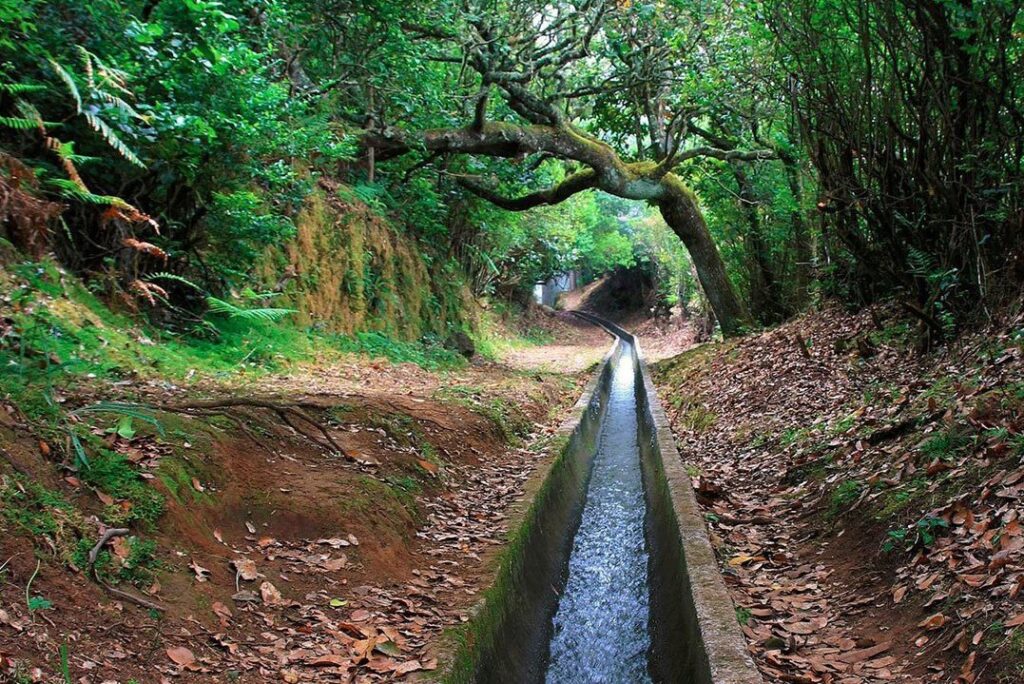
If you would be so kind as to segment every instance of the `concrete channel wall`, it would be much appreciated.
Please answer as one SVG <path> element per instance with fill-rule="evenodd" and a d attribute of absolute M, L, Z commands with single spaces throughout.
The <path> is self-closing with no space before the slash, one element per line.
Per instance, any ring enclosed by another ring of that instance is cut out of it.
<path fill-rule="evenodd" d="M 607 409 L 614 360 L 621 349 L 617 340 L 604 358 L 565 422 L 560 427 L 549 450 L 555 456 L 528 481 L 524 500 L 511 514 L 509 529 L 513 531 L 499 560 L 494 582 L 467 626 L 456 638 L 458 642 L 450 665 L 442 675 L 442 681 L 452 684 L 488 683 L 503 684 L 530 684 L 543 681 L 552 629 L 552 621 L 564 583 L 574 536 L 580 521 L 601 424 Z"/>
<path fill-rule="evenodd" d="M 670 425 L 659 400 L 639 343 L 625 330 L 593 315 L 583 314 L 583 318 L 603 327 L 612 334 L 631 342 L 635 360 L 640 450 L 648 510 L 646 520 L 651 598 L 652 677 L 658 682 L 708 684 L 762 684 L 763 680 L 750 657 L 736 617 L 735 608 L 726 590 L 690 479 L 676 447 Z"/>
<path fill-rule="evenodd" d="M 613 365 L 623 349 L 618 337 L 630 342 L 635 359 L 640 451 L 647 502 L 646 527 L 651 595 L 651 674 L 654 682 L 697 684 L 759 684 L 763 682 L 747 653 L 732 604 L 723 583 L 699 508 L 637 343 L 627 332 L 592 315 L 580 316 L 602 327 L 617 338 L 550 448 L 555 457 L 531 479 L 522 505 L 512 514 L 509 542 L 499 560 L 494 582 L 467 627 L 457 637 L 458 644 L 441 680 L 454 684 L 531 684 L 544 681 L 553 616 L 565 581 L 574 538 L 584 506 L 591 467 L 608 402 Z"/>

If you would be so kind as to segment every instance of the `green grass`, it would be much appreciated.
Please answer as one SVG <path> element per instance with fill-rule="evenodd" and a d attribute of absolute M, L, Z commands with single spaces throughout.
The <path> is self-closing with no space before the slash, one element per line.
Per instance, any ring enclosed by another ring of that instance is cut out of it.
<path fill-rule="evenodd" d="M 394 363 L 412 363 L 428 370 L 442 370 L 460 368 L 466 365 L 465 359 L 456 352 L 445 348 L 437 339 L 425 338 L 416 342 L 406 342 L 395 340 L 377 332 L 361 332 L 351 336 L 331 336 L 329 339 L 336 349 L 345 352 L 364 354 L 373 357 L 383 357 Z"/>
<path fill-rule="evenodd" d="M 975 438 L 965 429 L 955 426 L 951 426 L 934 433 L 920 444 L 919 449 L 924 456 L 930 460 L 953 461 L 975 445 Z"/>
<path fill-rule="evenodd" d="M 865 485 L 861 482 L 857 480 L 844 480 L 833 491 L 830 497 L 828 510 L 826 514 L 827 518 L 831 519 L 835 519 L 841 516 L 846 510 L 850 506 L 857 501 L 864 489 Z"/>

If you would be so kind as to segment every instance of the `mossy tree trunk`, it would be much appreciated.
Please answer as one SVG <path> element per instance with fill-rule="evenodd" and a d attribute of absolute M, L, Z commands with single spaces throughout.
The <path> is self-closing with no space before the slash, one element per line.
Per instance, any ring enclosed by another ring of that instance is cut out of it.
<path fill-rule="evenodd" d="M 626 162 L 607 144 L 565 123 L 524 125 L 479 122 L 469 127 L 410 132 L 392 128 L 365 132 L 363 144 L 375 150 L 377 160 L 382 161 L 416 149 L 443 154 L 470 154 L 508 158 L 544 153 L 563 160 L 578 162 L 585 167 L 555 186 L 512 199 L 464 179 L 461 184 L 468 190 L 498 206 L 513 211 L 524 211 L 536 206 L 557 204 L 582 191 L 598 189 L 623 198 L 648 201 L 657 205 L 666 221 L 687 247 L 697 271 L 700 282 L 725 335 L 738 335 L 749 323 L 748 314 L 727 276 L 725 265 L 692 193 L 671 170 L 685 159 L 704 156 L 730 161 L 774 158 L 774 153 L 763 151 L 746 152 L 713 148 L 697 148 L 667 157 L 659 162 Z"/>

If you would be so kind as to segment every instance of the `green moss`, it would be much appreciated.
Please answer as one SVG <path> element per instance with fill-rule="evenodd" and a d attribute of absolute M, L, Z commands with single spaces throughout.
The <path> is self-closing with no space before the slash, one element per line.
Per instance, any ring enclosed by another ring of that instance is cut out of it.
<path fill-rule="evenodd" d="M 118 500 L 112 505 L 106 507 L 103 514 L 104 520 L 113 525 L 124 525 L 136 522 L 152 527 L 165 510 L 164 498 L 143 480 L 133 465 L 122 455 L 104 448 L 92 452 L 88 466 L 81 469 L 79 476 L 82 481 L 93 486 Z"/>
<path fill-rule="evenodd" d="M 179 504 L 186 505 L 193 503 L 208 503 L 212 501 L 212 497 L 208 493 L 197 491 L 193 484 L 193 477 L 202 480 L 205 474 L 187 461 L 179 457 L 164 457 L 160 462 L 156 473 L 157 477 L 167 490 L 171 497 Z"/>
<path fill-rule="evenodd" d="M 435 398 L 462 406 L 490 420 L 499 430 L 504 440 L 509 443 L 518 443 L 529 433 L 533 426 L 532 421 L 517 407 L 501 397 L 486 397 L 483 390 L 470 386 L 454 386 L 443 388 L 435 393 Z"/>
<path fill-rule="evenodd" d="M 830 497 L 828 510 L 826 515 L 830 519 L 834 519 L 840 517 L 846 510 L 850 506 L 859 498 L 865 486 L 862 482 L 855 480 L 844 480 L 833 491 Z"/>
<path fill-rule="evenodd" d="M 34 537 L 47 536 L 54 539 L 61 533 L 72 517 L 76 516 L 75 509 L 62 495 L 20 475 L 3 475 L 0 479 L 0 503 L 4 504 L 0 510 L 0 514 L 6 523 L 21 533 Z"/>

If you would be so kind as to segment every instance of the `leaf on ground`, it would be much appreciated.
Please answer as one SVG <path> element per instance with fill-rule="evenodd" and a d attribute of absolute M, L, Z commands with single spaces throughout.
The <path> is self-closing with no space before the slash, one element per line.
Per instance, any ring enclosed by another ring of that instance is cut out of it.
<path fill-rule="evenodd" d="M 166 654 L 173 662 L 181 667 L 186 668 L 195 664 L 196 659 L 192 651 L 187 648 L 180 646 L 175 647 L 166 648 Z"/>
<path fill-rule="evenodd" d="M 248 558 L 236 558 L 231 561 L 231 564 L 240 578 L 247 581 L 254 581 L 260 576 L 255 562 Z"/>
<path fill-rule="evenodd" d="M 189 565 L 189 567 L 193 572 L 197 582 L 204 582 L 208 580 L 208 576 L 211 574 L 209 570 L 192 560 Z"/>
<path fill-rule="evenodd" d="M 222 625 L 226 626 L 232 617 L 232 612 L 227 606 L 220 602 L 218 601 L 213 603 L 211 607 L 213 611 L 220 619 Z"/>
<path fill-rule="evenodd" d="M 267 605 L 273 606 L 283 604 L 283 598 L 280 592 L 273 584 L 268 581 L 264 581 L 260 586 L 260 591 L 263 602 Z"/>
<path fill-rule="evenodd" d="M 333 666 L 349 668 L 352 664 L 351 659 L 345 656 L 337 654 L 328 654 L 315 657 L 307 661 L 308 665 L 316 667 Z"/>
<path fill-rule="evenodd" d="M 948 621 L 948 619 L 943 613 L 936 613 L 918 623 L 918 626 L 927 630 L 934 630 L 942 628 Z"/>

